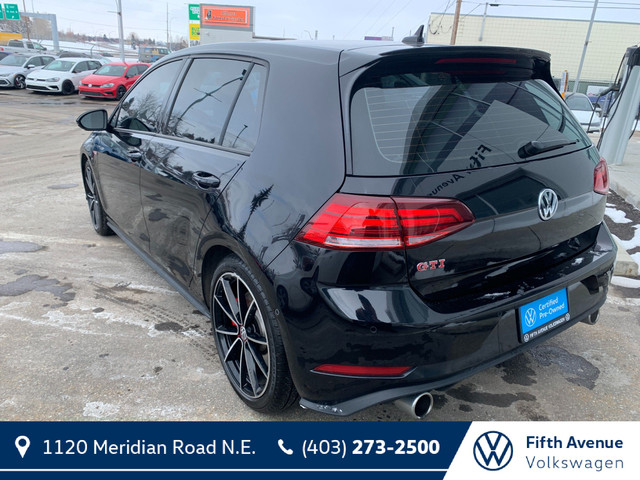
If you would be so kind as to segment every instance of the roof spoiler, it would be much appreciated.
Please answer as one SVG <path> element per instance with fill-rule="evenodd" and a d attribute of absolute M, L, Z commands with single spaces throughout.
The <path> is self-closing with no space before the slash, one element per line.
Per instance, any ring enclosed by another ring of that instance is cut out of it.
<path fill-rule="evenodd" d="M 423 33 L 424 31 L 424 25 L 421 25 L 417 30 L 414 35 L 403 38 L 402 43 L 408 45 L 417 46 L 424 45 L 425 41 Z"/>

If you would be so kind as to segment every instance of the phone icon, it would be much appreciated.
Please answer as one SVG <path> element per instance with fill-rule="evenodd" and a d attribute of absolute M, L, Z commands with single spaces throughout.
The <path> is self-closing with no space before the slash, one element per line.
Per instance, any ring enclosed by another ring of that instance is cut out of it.
<path fill-rule="evenodd" d="M 293 455 L 293 450 L 291 449 L 287 449 L 284 445 L 284 441 L 281 439 L 279 439 L 277 443 L 278 443 L 279 448 L 286 454 L 289 455 Z"/>

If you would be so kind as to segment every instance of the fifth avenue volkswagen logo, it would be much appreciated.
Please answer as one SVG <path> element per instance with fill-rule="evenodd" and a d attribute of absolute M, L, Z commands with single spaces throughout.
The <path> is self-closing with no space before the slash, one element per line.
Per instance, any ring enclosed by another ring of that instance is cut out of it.
<path fill-rule="evenodd" d="M 545 221 L 551 219 L 556 212 L 558 207 L 558 199 L 557 195 L 553 190 L 549 189 L 545 189 L 540 192 L 538 199 L 538 212 L 541 219 Z"/>
<path fill-rule="evenodd" d="M 483 468 L 487 470 L 494 471 L 499 470 L 507 466 L 511 460 L 513 455 L 513 446 L 509 438 L 505 435 L 496 431 L 489 431 L 478 437 L 474 445 L 474 456 L 477 463 Z"/>

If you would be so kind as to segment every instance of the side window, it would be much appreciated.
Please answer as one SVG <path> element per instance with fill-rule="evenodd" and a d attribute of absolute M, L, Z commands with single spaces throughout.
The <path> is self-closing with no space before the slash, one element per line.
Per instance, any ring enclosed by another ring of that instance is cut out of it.
<path fill-rule="evenodd" d="M 87 66 L 87 62 L 79 62 L 76 66 L 73 71 L 75 73 L 79 73 L 84 71 L 88 69 Z"/>
<path fill-rule="evenodd" d="M 150 132 L 157 132 L 161 113 L 166 98 L 182 65 L 182 61 L 174 61 L 158 68 L 137 84 L 121 105 L 115 127 L 119 128 Z"/>
<path fill-rule="evenodd" d="M 256 64 L 251 71 L 236 103 L 224 136 L 223 142 L 223 146 L 234 148 L 249 152 L 254 149 L 257 138 L 259 129 L 261 109 L 263 101 L 264 89 L 266 77 L 266 67 Z"/>
<path fill-rule="evenodd" d="M 8 44 L 8 46 L 17 47 L 21 47 L 23 46 L 22 42 L 20 42 L 16 40 L 10 40 Z"/>
<path fill-rule="evenodd" d="M 40 57 L 42 58 L 42 62 L 45 66 L 52 62 L 54 59 L 54 57 L 50 57 L 46 56 L 47 57 Z"/>
<path fill-rule="evenodd" d="M 89 64 L 89 69 L 92 70 L 96 70 L 101 67 L 101 63 L 97 61 L 90 61 Z"/>
<path fill-rule="evenodd" d="M 28 65 L 41 66 L 43 65 L 43 61 L 42 57 L 33 57 L 28 60 Z"/>
<path fill-rule="evenodd" d="M 230 108 L 250 64 L 246 62 L 220 59 L 195 59 L 191 65 L 175 101 L 168 123 L 168 134 L 218 145 L 220 144 L 224 126 L 228 116 Z"/>
<path fill-rule="evenodd" d="M 29 42 L 26 43 L 27 48 L 32 49 L 34 49 L 34 47 L 33 43 Z"/>
<path fill-rule="evenodd" d="M 138 70 L 138 74 L 141 74 L 145 72 L 149 67 L 146 65 L 139 65 L 137 66 Z"/>

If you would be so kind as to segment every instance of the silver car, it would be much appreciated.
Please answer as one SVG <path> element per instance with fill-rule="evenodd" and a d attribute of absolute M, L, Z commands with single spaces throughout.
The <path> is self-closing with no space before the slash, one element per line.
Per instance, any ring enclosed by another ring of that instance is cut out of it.
<path fill-rule="evenodd" d="M 39 70 L 53 61 L 55 57 L 51 55 L 11 54 L 0 60 L 0 87 L 14 87 L 23 90 L 26 86 L 25 79 L 28 74 L 35 70 Z"/>
<path fill-rule="evenodd" d="M 582 128 L 588 133 L 599 132 L 601 128 L 601 118 L 599 113 L 594 108 L 587 95 L 579 93 L 566 94 L 565 100 L 569 108 L 579 122 Z"/>

